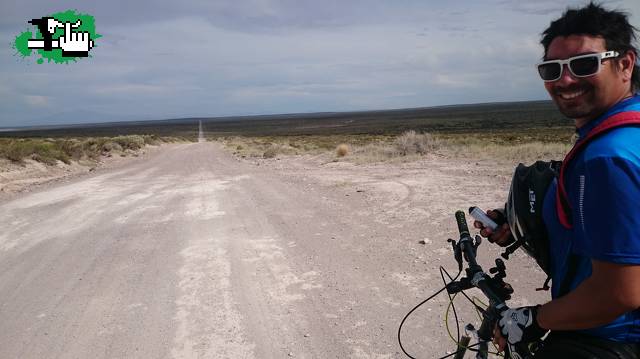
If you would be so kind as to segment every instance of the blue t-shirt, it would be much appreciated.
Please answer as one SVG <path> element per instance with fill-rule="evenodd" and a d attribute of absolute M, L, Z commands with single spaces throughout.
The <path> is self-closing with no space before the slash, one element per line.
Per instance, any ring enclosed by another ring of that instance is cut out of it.
<path fill-rule="evenodd" d="M 573 228 L 568 230 L 560 224 L 555 207 L 555 197 L 557 189 L 557 181 L 552 184 L 546 194 L 543 204 L 543 217 L 549 233 L 550 244 L 552 288 L 552 298 L 558 298 L 561 284 L 567 271 L 569 254 L 575 254 L 577 261 L 577 273 L 570 286 L 571 291 L 591 275 L 591 259 L 622 264 L 640 264 L 640 127 L 621 127 L 613 130 L 591 141 L 572 161 L 566 169 L 565 184 L 572 211 Z M 618 341 L 631 342 L 640 342 L 640 309 L 624 314 L 608 325 L 581 331 L 585 333 Z M 578 129 L 579 141 L 592 129 L 612 115 L 624 111 L 640 111 L 640 96 L 636 96 L 620 102 L 599 118 Z"/>

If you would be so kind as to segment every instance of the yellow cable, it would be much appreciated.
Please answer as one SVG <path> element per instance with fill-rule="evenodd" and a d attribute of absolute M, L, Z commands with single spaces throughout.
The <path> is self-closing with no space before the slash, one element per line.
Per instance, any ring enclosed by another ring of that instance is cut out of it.
<path fill-rule="evenodd" d="M 480 298 L 473 296 L 472 299 L 473 303 L 475 304 L 474 307 L 476 309 L 476 313 L 481 321 L 482 319 L 482 315 L 478 307 L 479 306 L 481 305 L 485 311 L 488 307 L 488 305 L 483 302 Z M 492 342 L 492 344 L 495 350 L 495 352 L 488 352 L 491 354 L 498 355 L 496 356 L 502 357 L 505 355 L 498 353 L 498 348 L 496 344 Z M 479 305 L 475 302 L 477 301 L 480 305 Z"/>
<path fill-rule="evenodd" d="M 453 343 L 457 345 L 459 344 L 456 338 L 454 338 L 449 327 L 448 320 L 450 308 L 452 308 L 453 302 L 455 298 L 457 295 L 457 293 L 451 297 L 447 306 L 447 308 L 445 312 L 444 320 L 446 329 L 449 336 L 453 342 Z"/>
<path fill-rule="evenodd" d="M 453 305 L 453 302 L 457 294 L 456 292 L 450 299 L 446 309 L 444 319 L 446 330 L 451 340 L 456 346 L 460 346 L 460 343 L 454 338 L 449 326 L 448 320 L 450 311 Z M 472 299 L 473 304 L 479 319 L 482 321 L 482 315 L 478 307 L 481 305 L 485 310 L 488 306 L 477 297 L 473 296 Z M 489 351 L 489 354 L 496 355 L 499 357 L 504 357 L 504 355 L 499 353 L 496 345 L 493 342 L 492 344 L 495 350 L 494 352 Z M 469 350 L 469 347 L 464 348 Z"/>
<path fill-rule="evenodd" d="M 479 307 L 482 307 L 483 310 L 486 310 L 488 307 L 482 300 L 475 296 L 472 296 L 472 303 L 474 304 L 474 308 L 479 320 L 482 321 L 483 319 L 482 315 L 480 311 Z"/>

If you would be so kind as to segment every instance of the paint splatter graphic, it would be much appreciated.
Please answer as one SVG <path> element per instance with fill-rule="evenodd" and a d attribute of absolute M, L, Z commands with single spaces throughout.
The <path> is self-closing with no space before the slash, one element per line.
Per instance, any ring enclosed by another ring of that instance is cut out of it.
<path fill-rule="evenodd" d="M 13 47 L 16 51 L 16 55 L 25 58 L 36 55 L 38 64 L 43 64 L 45 60 L 49 63 L 63 64 L 67 64 L 71 61 L 76 62 L 80 57 L 73 57 L 63 56 L 61 48 L 55 48 L 49 51 L 42 49 L 33 50 L 28 47 L 28 41 L 34 39 L 43 39 L 43 36 L 38 28 L 35 26 L 36 32 L 26 31 L 15 37 Z M 70 22 L 74 23 L 80 19 L 81 25 L 73 30 L 80 32 L 86 32 L 90 34 L 90 39 L 94 41 L 102 36 L 96 33 L 95 28 L 95 21 L 94 17 L 87 14 L 81 14 L 74 10 L 68 10 L 68 11 L 51 14 L 46 16 L 57 20 L 61 22 Z M 53 41 L 64 35 L 64 30 L 57 27 L 52 36 Z"/>

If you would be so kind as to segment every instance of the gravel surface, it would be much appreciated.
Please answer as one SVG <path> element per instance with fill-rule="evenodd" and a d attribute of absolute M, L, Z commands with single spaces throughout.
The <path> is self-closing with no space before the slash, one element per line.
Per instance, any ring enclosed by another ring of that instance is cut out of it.
<path fill-rule="evenodd" d="M 212 142 L 165 145 L 140 158 L 59 183 L 55 183 L 9 197 L 0 197 L 0 328 L 0 358 L 404 358 L 396 340 L 399 321 L 416 304 L 443 286 L 438 269 L 441 265 L 454 274 L 456 267 L 446 238 L 457 238 L 453 212 L 470 206 L 493 207 L 504 201 L 512 167 L 482 161 L 429 157 L 410 163 L 355 165 L 322 157 L 289 157 L 264 160 L 239 160 Z M 443 293 L 414 312 L 401 332 L 405 348 L 417 358 L 436 358 L 453 351 L 454 346 L 445 331 L 444 314 L 449 300 Z M 533 262 L 518 252 L 507 264 L 509 281 L 517 291 L 511 305 L 544 302 L 549 293 L 534 291 L 545 279 Z M 478 322 L 468 303 L 458 297 L 456 309 L 464 322 Z M 480 247 L 481 264 L 488 266 L 500 251 L 487 243 Z"/>

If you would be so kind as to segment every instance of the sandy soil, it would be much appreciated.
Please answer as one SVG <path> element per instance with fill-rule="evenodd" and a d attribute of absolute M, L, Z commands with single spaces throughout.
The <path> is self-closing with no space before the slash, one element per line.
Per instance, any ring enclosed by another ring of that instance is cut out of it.
<path fill-rule="evenodd" d="M 25 159 L 22 163 L 18 163 L 5 159 L 0 159 L 0 199 L 6 199 L 14 196 L 20 193 L 30 192 L 40 187 L 69 180 L 76 177 L 85 175 L 96 170 L 101 171 L 112 169 L 125 164 L 136 158 L 145 156 L 148 152 L 152 152 L 156 150 L 158 146 L 154 146 L 148 145 L 143 149 L 136 151 L 129 151 L 125 157 L 117 154 L 112 156 L 103 156 L 97 161 L 88 160 L 76 161 L 71 161 L 70 165 L 58 160 L 56 165 L 47 165 L 31 159 Z"/>
<path fill-rule="evenodd" d="M 447 239 L 457 237 L 453 211 L 475 205 L 485 208 L 502 204 L 510 179 L 511 165 L 471 159 L 463 160 L 432 156 L 411 163 L 358 165 L 333 161 L 327 156 L 242 160 L 234 157 L 212 142 L 164 146 L 141 158 L 63 182 L 56 183 L 0 200 L 0 286 L 0 357 L 185 358 L 402 358 L 396 335 L 400 320 L 413 306 L 443 286 L 437 269 L 442 265 L 453 274 L 456 268 Z M 445 330 L 444 317 L 448 299 L 442 294 L 419 309 L 408 319 L 402 334 L 405 349 L 419 358 L 437 358 L 455 349 Z M 517 291 L 512 306 L 543 302 L 549 293 L 535 292 L 545 278 L 528 257 L 518 253 L 507 262 L 508 280 Z M 487 268 L 500 251 L 488 243 L 480 246 L 480 262 Z M 459 313 L 465 321 L 478 323 L 468 304 L 457 299 Z"/>

